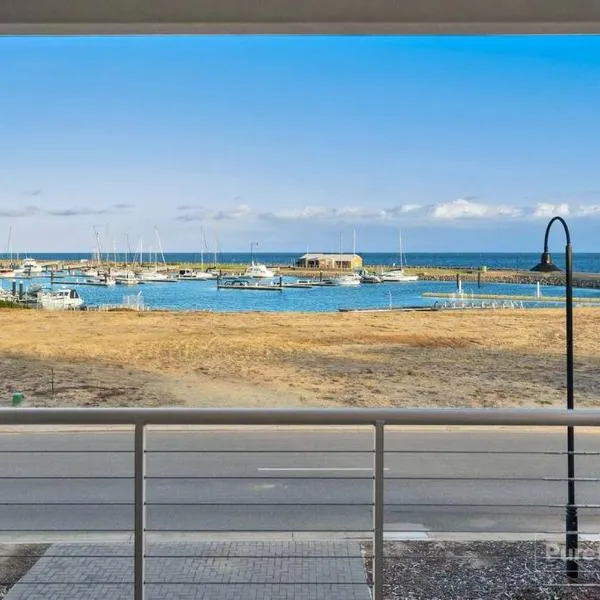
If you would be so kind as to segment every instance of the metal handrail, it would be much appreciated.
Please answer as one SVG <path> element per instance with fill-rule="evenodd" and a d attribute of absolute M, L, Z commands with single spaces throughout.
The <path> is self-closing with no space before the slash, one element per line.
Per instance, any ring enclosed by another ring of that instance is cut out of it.
<path fill-rule="evenodd" d="M 145 560 L 146 556 L 145 533 L 153 531 L 147 527 L 146 509 L 149 504 L 146 498 L 146 480 L 153 478 L 146 475 L 146 461 L 148 450 L 146 446 L 147 426 L 363 426 L 372 428 L 373 434 L 373 557 L 373 600 L 383 600 L 384 456 L 385 426 L 455 426 L 488 427 L 500 426 L 529 427 L 548 426 L 555 427 L 600 426 L 600 409 L 559 410 L 547 409 L 399 409 L 389 408 L 367 409 L 346 408 L 334 409 L 266 409 L 160 408 L 145 409 L 129 408 L 0 408 L 0 426 L 46 426 L 50 425 L 75 426 L 130 426 L 134 428 L 134 600 L 145 600 Z"/>
<path fill-rule="evenodd" d="M 336 426 L 353 425 L 374 426 L 379 422 L 389 425 L 442 426 L 600 426 L 600 409 L 449 409 L 419 409 L 371 408 L 295 409 L 264 409 L 164 408 L 137 409 L 133 408 L 0 408 L 0 425 L 180 425 L 247 425 L 266 426 L 323 425 Z"/>

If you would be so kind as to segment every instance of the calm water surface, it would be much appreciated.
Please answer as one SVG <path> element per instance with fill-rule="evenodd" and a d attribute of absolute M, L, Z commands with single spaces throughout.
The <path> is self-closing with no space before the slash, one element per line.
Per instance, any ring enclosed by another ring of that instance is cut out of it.
<path fill-rule="evenodd" d="M 287 288 L 281 292 L 218 290 L 215 281 L 181 281 L 167 284 L 152 283 L 129 287 L 125 286 L 116 286 L 109 288 L 75 285 L 87 305 L 94 306 L 105 304 L 121 304 L 124 297 L 141 293 L 146 306 L 156 309 L 185 310 L 209 310 L 221 312 L 256 311 L 293 311 L 322 312 L 336 311 L 341 308 L 379 308 L 407 306 L 432 306 L 436 300 L 422 296 L 423 292 L 454 293 L 456 287 L 454 282 L 431 282 L 427 281 L 395 284 L 362 285 L 358 287 L 318 287 L 306 289 Z M 463 292 L 469 293 L 522 295 L 535 297 L 536 285 L 493 284 L 484 282 L 479 290 L 476 283 L 463 283 Z M 544 286 L 541 293 L 546 296 L 564 296 L 564 287 Z M 574 296 L 597 298 L 600 304 L 600 290 L 576 289 Z M 42 278 L 25 280 L 25 286 L 37 282 L 48 285 L 50 280 Z M 3 280 L 2 284 L 7 290 L 10 286 L 10 281 Z M 525 306 L 537 306 L 529 303 Z"/>

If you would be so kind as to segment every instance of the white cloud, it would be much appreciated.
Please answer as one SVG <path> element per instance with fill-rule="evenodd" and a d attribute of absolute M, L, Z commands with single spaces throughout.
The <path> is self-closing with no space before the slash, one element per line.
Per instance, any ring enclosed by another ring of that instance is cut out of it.
<path fill-rule="evenodd" d="M 491 205 L 464 199 L 458 199 L 453 201 L 435 205 L 431 212 L 431 218 L 439 220 L 482 219 L 506 217 L 513 218 L 521 217 L 523 214 L 523 209 L 517 207 L 505 205 Z"/>
<path fill-rule="evenodd" d="M 533 216 L 536 218 L 550 218 L 556 216 L 568 216 L 570 213 L 570 206 L 566 203 L 557 204 L 543 203 L 537 203 L 533 212 Z"/>
<path fill-rule="evenodd" d="M 231 209 L 222 209 L 217 211 L 198 205 L 179 205 L 176 210 L 185 211 L 176 217 L 176 220 L 187 222 L 210 220 L 235 220 L 250 216 L 252 213 L 251 208 L 247 205 L 240 205 Z"/>
<path fill-rule="evenodd" d="M 580 217 L 600 215 L 600 205 L 580 205 L 573 215 L 573 216 Z"/>
<path fill-rule="evenodd" d="M 220 210 L 213 214 L 213 218 L 216 220 L 231 220 L 240 219 L 251 215 L 252 211 L 250 207 L 246 204 L 242 204 L 232 209 L 226 210 Z"/>

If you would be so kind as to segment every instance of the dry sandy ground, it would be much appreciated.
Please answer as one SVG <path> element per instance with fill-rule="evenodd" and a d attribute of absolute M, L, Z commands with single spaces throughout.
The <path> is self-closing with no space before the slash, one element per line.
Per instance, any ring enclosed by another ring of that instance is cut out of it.
<path fill-rule="evenodd" d="M 0 310 L 0 395 L 7 403 L 12 391 L 23 391 L 28 406 L 157 406 L 161 405 L 220 406 L 564 406 L 564 314 L 559 310 L 351 313 L 347 314 L 251 313 L 236 314 L 147 312 L 64 313 L 18 310 Z M 578 308 L 575 313 L 576 357 L 576 400 L 579 407 L 600 405 L 600 310 Z"/>

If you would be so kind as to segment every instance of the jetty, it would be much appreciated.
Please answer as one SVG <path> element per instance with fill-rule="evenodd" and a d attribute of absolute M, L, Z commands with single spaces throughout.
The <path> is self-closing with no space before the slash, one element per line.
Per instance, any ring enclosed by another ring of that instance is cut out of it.
<path fill-rule="evenodd" d="M 423 292 L 422 297 L 456 300 L 497 300 L 542 303 L 564 303 L 567 298 L 556 296 L 530 296 L 520 295 L 498 294 L 463 293 L 459 294 L 455 293 L 427 292 Z M 596 298 L 592 297 L 583 297 L 573 298 L 573 302 L 577 303 L 600 304 L 600 295 Z"/>

